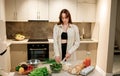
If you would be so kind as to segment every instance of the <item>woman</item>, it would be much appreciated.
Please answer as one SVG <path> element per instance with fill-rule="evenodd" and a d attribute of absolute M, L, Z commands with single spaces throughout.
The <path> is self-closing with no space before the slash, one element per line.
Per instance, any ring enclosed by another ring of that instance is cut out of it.
<path fill-rule="evenodd" d="M 72 24 L 71 16 L 69 11 L 67 9 L 63 9 L 60 13 L 59 17 L 59 21 L 54 27 L 53 32 L 54 46 L 55 59 L 57 63 L 58 61 L 58 64 L 61 60 L 62 59 L 66 59 L 66 60 L 71 57 L 71 56 L 74 52 L 79 46 L 80 40 L 78 27 L 76 25 Z"/>

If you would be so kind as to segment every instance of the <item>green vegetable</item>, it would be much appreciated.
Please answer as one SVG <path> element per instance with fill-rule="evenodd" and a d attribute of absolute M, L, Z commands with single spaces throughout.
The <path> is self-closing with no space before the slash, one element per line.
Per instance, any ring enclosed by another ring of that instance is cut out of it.
<path fill-rule="evenodd" d="M 18 71 L 20 70 L 18 69 L 22 66 L 17 65 L 19 66 L 16 66 L 15 70 Z"/>
<path fill-rule="evenodd" d="M 52 72 L 56 73 L 60 72 L 62 68 L 62 64 L 60 63 L 52 63 L 54 64 L 50 65 L 50 70 L 51 68 Z"/>
<path fill-rule="evenodd" d="M 29 76 L 48 76 L 49 74 L 49 73 L 46 67 L 42 67 L 44 68 L 37 68 L 31 72 Z"/>
<path fill-rule="evenodd" d="M 44 64 L 55 63 L 56 62 L 55 59 L 46 59 L 44 62 Z"/>

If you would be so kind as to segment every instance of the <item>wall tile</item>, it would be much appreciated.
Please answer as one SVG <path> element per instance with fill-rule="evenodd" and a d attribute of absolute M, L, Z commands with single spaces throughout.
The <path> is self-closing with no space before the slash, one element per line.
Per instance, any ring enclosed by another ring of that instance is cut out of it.
<path fill-rule="evenodd" d="M 25 35 L 27 39 L 28 38 L 41 38 L 39 39 L 48 38 L 53 38 L 53 28 L 56 23 L 57 22 L 6 22 L 6 28 L 7 38 L 9 39 L 13 39 L 15 35 L 15 34 L 19 33 Z M 77 22 L 79 23 L 73 23 L 77 25 L 79 29 L 80 35 L 82 35 L 82 30 L 84 27 L 85 33 L 85 38 L 91 38 L 91 23 L 81 23 Z"/>

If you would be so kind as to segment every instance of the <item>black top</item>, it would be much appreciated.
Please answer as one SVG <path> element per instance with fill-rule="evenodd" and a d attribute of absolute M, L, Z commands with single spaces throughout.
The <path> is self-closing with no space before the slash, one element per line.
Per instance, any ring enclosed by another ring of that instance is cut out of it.
<path fill-rule="evenodd" d="M 62 32 L 61 37 L 61 39 L 66 39 L 67 41 L 68 35 L 67 37 L 67 32 Z"/>

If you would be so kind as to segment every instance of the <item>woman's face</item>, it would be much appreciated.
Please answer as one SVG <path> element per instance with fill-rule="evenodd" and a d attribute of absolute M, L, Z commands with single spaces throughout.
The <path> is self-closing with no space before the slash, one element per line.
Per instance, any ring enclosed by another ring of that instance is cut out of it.
<path fill-rule="evenodd" d="M 62 18 L 63 24 L 68 24 L 69 20 L 69 18 L 68 16 L 67 18 L 65 13 L 62 13 Z"/>

